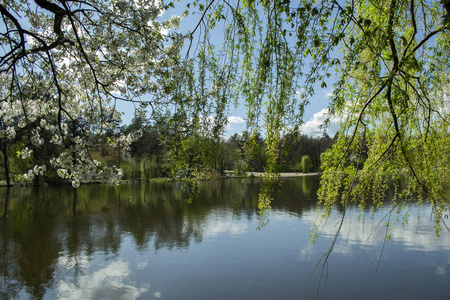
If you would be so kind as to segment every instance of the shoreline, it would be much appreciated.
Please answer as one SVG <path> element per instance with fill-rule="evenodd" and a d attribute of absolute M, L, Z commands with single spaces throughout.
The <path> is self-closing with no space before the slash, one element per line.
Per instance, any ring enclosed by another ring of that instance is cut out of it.
<path fill-rule="evenodd" d="M 253 177 L 257 177 L 259 178 L 264 177 L 265 173 L 263 172 L 247 172 L 246 175 L 235 175 L 233 171 L 227 170 L 223 172 L 221 177 L 216 178 L 216 180 L 238 178 Z M 120 183 L 151 182 L 171 182 L 184 181 L 187 179 L 181 180 L 176 180 L 172 178 L 166 178 L 162 177 L 160 178 L 153 178 L 149 180 L 139 180 L 125 179 L 120 181 Z M 283 172 L 278 174 L 280 178 L 287 178 L 309 176 L 317 176 L 321 174 L 318 172 L 307 173 L 291 172 Z M 54 182 L 43 182 L 40 184 L 46 186 L 51 185 L 71 185 L 70 181 L 56 181 Z M 24 187 L 29 186 L 27 187 L 35 186 L 32 184 L 25 184 L 16 182 L 11 185 L 11 187 L 16 187 L 20 186 Z M 0 180 L 0 187 L 6 187 L 6 180 Z M 95 181 L 83 184 L 101 184 L 104 182 Z"/>
<path fill-rule="evenodd" d="M 311 176 L 316 176 L 320 174 L 319 172 L 305 173 L 297 173 L 287 172 L 283 172 L 278 174 L 280 178 L 294 177 Z M 263 177 L 265 173 L 263 172 L 248 172 L 247 175 L 248 176 Z"/>

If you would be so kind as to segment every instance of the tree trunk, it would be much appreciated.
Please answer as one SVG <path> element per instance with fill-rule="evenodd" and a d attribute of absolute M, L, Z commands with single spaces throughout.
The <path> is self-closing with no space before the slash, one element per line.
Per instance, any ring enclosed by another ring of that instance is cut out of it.
<path fill-rule="evenodd" d="M 0 147 L 4 158 L 4 162 L 5 174 L 7 186 L 10 187 L 11 185 L 10 178 L 10 174 L 7 151 L 6 146 L 6 144 L 1 147 Z"/>

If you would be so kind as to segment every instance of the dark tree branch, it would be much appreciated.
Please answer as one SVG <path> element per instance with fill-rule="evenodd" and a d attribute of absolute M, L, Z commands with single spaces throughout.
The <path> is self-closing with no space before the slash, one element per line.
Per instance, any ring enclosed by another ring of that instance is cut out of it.
<path fill-rule="evenodd" d="M 205 19 L 206 14 L 211 6 L 215 1 L 216 0 L 211 0 L 207 7 L 205 8 L 203 13 L 199 21 L 193 31 L 189 33 L 190 37 L 190 43 L 187 52 L 186 57 L 189 57 L 190 50 L 192 45 L 192 41 L 194 33 L 196 32 L 200 25 L 204 22 L 204 17 Z"/>
<path fill-rule="evenodd" d="M 54 24 L 53 28 L 54 32 L 58 37 L 62 37 L 63 35 L 61 28 L 62 21 L 65 15 L 69 15 L 69 11 L 64 9 L 60 7 L 56 4 L 45 0 L 34 0 L 35 3 L 40 7 L 53 13 L 54 15 Z"/>

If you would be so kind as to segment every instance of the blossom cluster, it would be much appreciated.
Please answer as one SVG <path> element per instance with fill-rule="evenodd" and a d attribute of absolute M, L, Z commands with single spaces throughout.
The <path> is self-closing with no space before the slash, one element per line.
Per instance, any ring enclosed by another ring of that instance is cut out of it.
<path fill-rule="evenodd" d="M 38 166 L 40 165 L 37 165 L 33 167 L 33 169 L 28 170 L 28 172 L 24 174 L 23 173 L 23 178 L 28 181 L 30 181 L 34 179 L 36 177 L 34 176 L 43 175 L 47 169 L 48 168 L 44 165 Z"/>

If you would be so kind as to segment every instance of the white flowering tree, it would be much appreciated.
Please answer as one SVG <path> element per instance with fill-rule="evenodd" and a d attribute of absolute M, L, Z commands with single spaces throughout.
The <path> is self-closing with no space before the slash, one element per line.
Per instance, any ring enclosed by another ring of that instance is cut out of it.
<path fill-rule="evenodd" d="M 179 16 L 161 22 L 162 8 L 159 1 L 146 0 L 132 1 L 110 0 L 68 1 L 63 0 L 53 1 L 49 0 L 19 1 L 7 0 L 0 3 L 0 45 L 0 129 L 1 147 L 7 169 L 7 149 L 21 128 L 27 128 L 31 135 L 25 148 L 20 151 L 22 159 L 29 159 L 39 151 L 50 147 L 57 155 L 41 165 L 36 165 L 23 176 L 28 180 L 46 171 L 49 166 L 56 168 L 59 176 L 71 180 L 74 187 L 85 181 L 96 179 L 115 182 L 121 177 L 121 170 L 115 167 L 106 167 L 90 157 L 89 147 L 97 142 L 100 135 L 110 128 L 120 116 L 115 107 L 117 101 L 138 102 L 145 106 L 155 105 L 170 91 L 169 84 L 173 79 L 171 74 L 182 74 L 183 65 L 179 61 L 179 52 L 183 40 L 181 35 L 168 31 L 178 26 Z M 112 143 L 126 148 L 139 136 L 139 132 L 116 138 Z"/>

